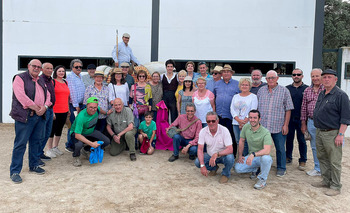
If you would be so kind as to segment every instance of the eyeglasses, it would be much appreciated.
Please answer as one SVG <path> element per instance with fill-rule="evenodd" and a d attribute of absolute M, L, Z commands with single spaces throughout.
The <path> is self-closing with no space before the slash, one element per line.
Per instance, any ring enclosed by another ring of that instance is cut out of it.
<path fill-rule="evenodd" d="M 297 74 L 292 74 L 292 76 L 299 76 L 303 75 L 299 73 Z"/>
<path fill-rule="evenodd" d="M 277 78 L 278 77 L 266 77 L 267 80 L 273 80 Z"/>
<path fill-rule="evenodd" d="M 143 75 L 139 75 L 139 78 L 143 77 L 144 78 L 147 76 Z"/>
<path fill-rule="evenodd" d="M 129 68 L 129 66 L 121 66 L 121 68 Z"/>
<path fill-rule="evenodd" d="M 218 75 L 222 73 L 216 72 L 214 72 L 213 75 Z"/>
<path fill-rule="evenodd" d="M 215 123 L 217 121 L 215 120 L 209 120 L 205 121 L 209 124 L 211 123 Z"/>
<path fill-rule="evenodd" d="M 78 69 L 82 69 L 84 67 L 80 66 L 76 66 L 73 68 Z"/>
<path fill-rule="evenodd" d="M 41 69 L 42 67 L 41 66 L 31 65 L 34 69 Z"/>
<path fill-rule="evenodd" d="M 194 110 L 186 110 L 186 112 L 194 112 Z"/>

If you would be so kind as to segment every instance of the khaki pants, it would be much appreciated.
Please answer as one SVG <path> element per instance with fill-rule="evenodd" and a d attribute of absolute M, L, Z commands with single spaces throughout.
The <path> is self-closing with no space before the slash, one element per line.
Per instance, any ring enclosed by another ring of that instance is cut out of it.
<path fill-rule="evenodd" d="M 122 136 L 120 140 L 120 144 L 116 143 L 112 138 L 111 143 L 110 155 L 114 156 L 118 155 L 126 149 L 126 145 L 128 145 L 130 154 L 134 154 L 135 152 L 135 135 L 137 130 L 134 127 L 133 129 Z"/>
<path fill-rule="evenodd" d="M 337 147 L 335 144 L 335 139 L 338 134 L 338 130 L 326 131 L 320 131 L 318 128 L 316 131 L 316 143 L 317 157 L 319 160 L 321 172 L 322 177 L 325 184 L 330 185 L 330 188 L 338 190 L 343 186 L 340 182 L 341 176 L 341 170 L 342 150 L 342 146 Z"/>

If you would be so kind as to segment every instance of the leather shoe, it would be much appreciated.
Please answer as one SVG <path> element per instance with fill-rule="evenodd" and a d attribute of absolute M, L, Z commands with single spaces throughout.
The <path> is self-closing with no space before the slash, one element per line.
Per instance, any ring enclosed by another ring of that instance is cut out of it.
<path fill-rule="evenodd" d="M 317 182 L 310 184 L 314 187 L 319 188 L 329 188 L 329 185 L 326 184 L 322 181 L 318 182 Z"/>
<path fill-rule="evenodd" d="M 222 175 L 220 180 L 219 183 L 221 184 L 229 182 L 228 181 L 228 177 L 227 177 L 224 175 Z"/>
<path fill-rule="evenodd" d="M 173 155 L 167 160 L 170 162 L 172 162 L 180 158 L 178 157 L 180 156 L 175 156 Z"/>
<path fill-rule="evenodd" d="M 335 196 L 340 194 L 341 193 L 340 190 L 338 190 L 330 188 L 331 189 L 328 189 L 325 193 L 325 195 L 330 196 Z"/>
<path fill-rule="evenodd" d="M 136 157 L 135 153 L 131 153 L 133 154 L 130 154 L 130 160 L 132 161 L 136 161 Z"/>

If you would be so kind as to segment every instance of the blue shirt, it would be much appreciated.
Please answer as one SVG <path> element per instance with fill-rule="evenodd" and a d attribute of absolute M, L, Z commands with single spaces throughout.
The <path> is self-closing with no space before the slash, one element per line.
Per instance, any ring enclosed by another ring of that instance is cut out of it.
<path fill-rule="evenodd" d="M 207 81 L 206 85 L 206 89 L 211 90 L 209 91 L 214 92 L 214 88 L 215 84 L 216 81 L 214 79 L 210 79 L 212 80 Z"/>
<path fill-rule="evenodd" d="M 131 60 L 138 64 L 139 65 L 141 64 L 138 60 L 133 54 L 132 50 L 129 45 L 127 47 L 124 42 L 120 42 L 119 44 L 118 42 L 118 59 L 116 56 L 116 46 L 114 46 L 112 53 L 113 60 L 117 63 L 118 62 L 120 67 L 121 62 L 122 63 L 125 62 L 130 64 Z"/>
<path fill-rule="evenodd" d="M 201 77 L 203 76 L 199 73 L 196 73 L 199 75 L 194 75 L 194 77 L 192 81 L 194 82 L 194 85 L 200 76 Z M 208 81 L 213 79 L 213 77 L 207 73 L 208 74 L 205 79 L 208 84 Z"/>
<path fill-rule="evenodd" d="M 232 79 L 231 78 L 227 84 L 223 79 L 221 79 L 215 83 L 214 90 L 216 109 L 217 114 L 222 118 L 228 118 L 232 120 L 232 116 L 230 112 L 230 107 L 232 99 L 234 95 L 240 92 L 238 86 L 239 82 L 236 80 Z"/>
<path fill-rule="evenodd" d="M 85 86 L 80 73 L 78 77 L 78 75 L 76 75 L 73 71 L 68 74 L 67 75 L 66 81 L 67 81 L 70 92 L 70 97 L 73 107 L 79 107 L 79 104 L 82 104 L 83 102 L 85 90 Z"/>

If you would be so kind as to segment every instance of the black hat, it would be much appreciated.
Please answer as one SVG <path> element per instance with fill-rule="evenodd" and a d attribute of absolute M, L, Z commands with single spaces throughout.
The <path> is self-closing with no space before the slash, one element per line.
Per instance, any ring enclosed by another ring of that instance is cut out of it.
<path fill-rule="evenodd" d="M 322 76 L 326 74 L 331 74 L 337 76 L 337 72 L 336 71 L 331 69 L 326 69 L 328 70 L 323 71 L 321 75 Z"/>
<path fill-rule="evenodd" d="M 93 64 L 89 64 L 87 67 L 87 69 L 96 69 L 96 66 Z"/>

